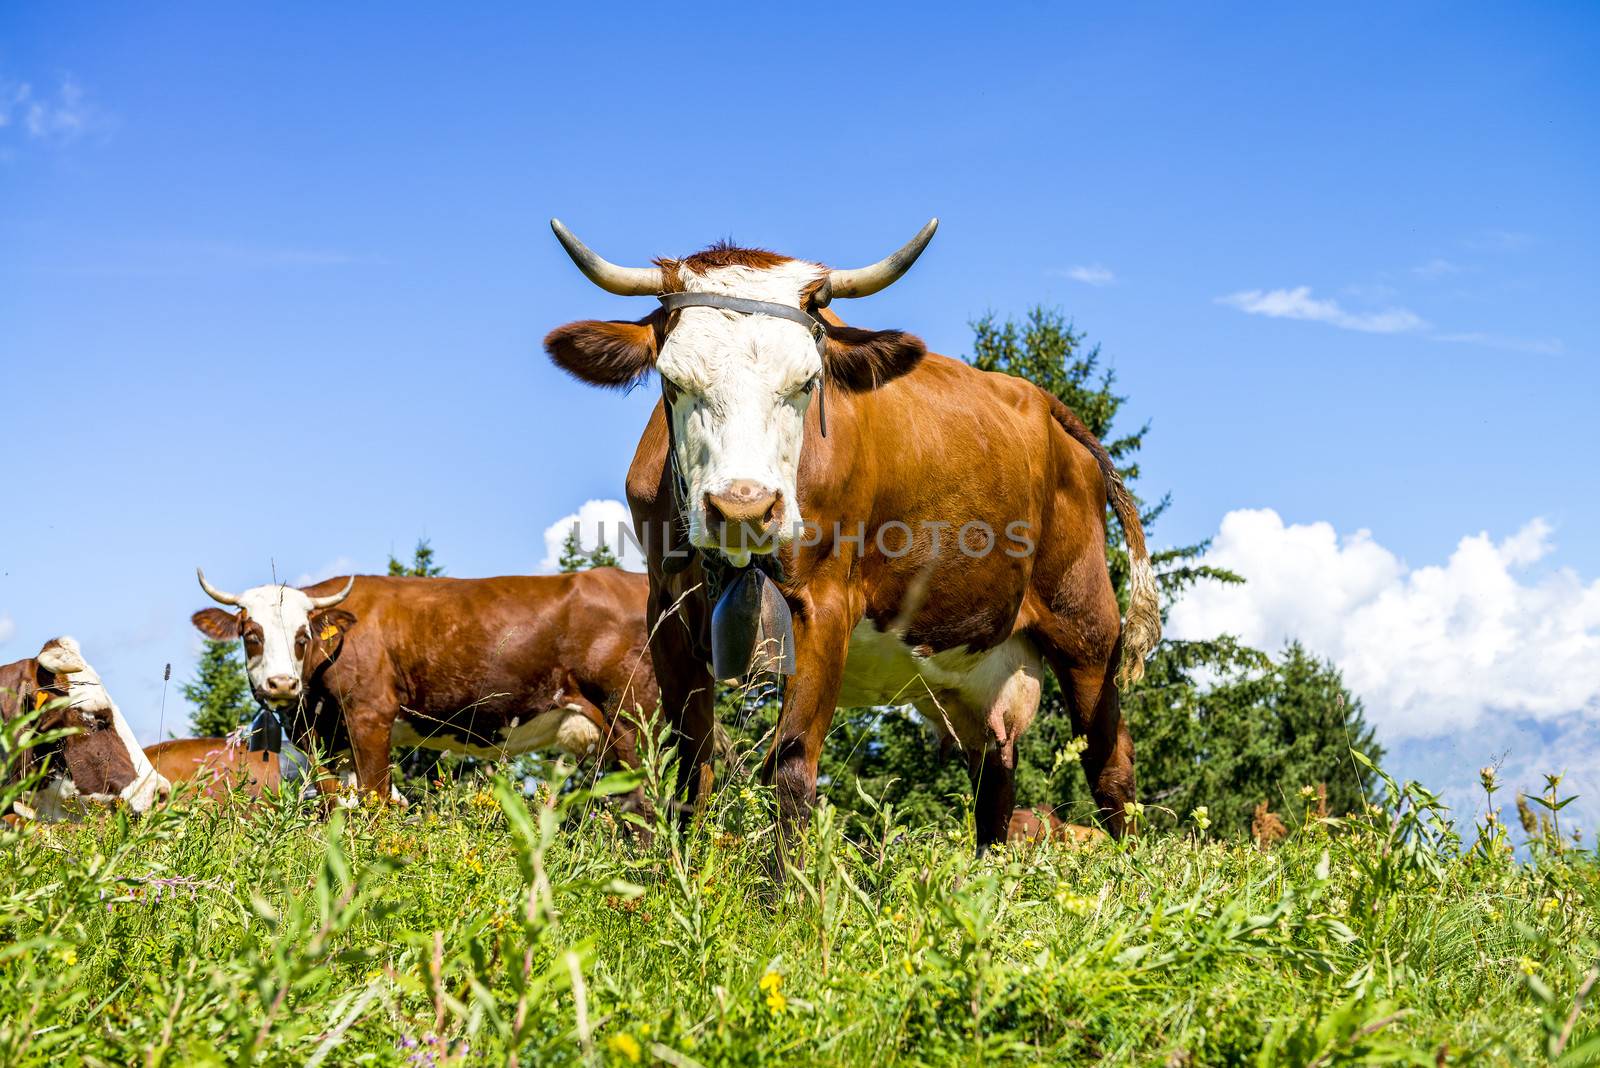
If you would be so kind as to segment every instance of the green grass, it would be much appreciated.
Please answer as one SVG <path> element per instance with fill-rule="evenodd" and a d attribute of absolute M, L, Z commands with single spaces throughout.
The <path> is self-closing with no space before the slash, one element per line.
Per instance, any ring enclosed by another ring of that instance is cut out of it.
<path fill-rule="evenodd" d="M 1087 849 L 1017 848 L 977 861 L 964 824 L 908 829 L 881 809 L 873 826 L 843 827 L 835 809 L 821 808 L 806 833 L 804 870 L 775 880 L 769 795 L 736 782 L 681 834 L 663 817 L 649 846 L 628 841 L 600 797 L 568 789 L 550 807 L 501 783 L 480 780 L 431 793 L 406 810 L 370 807 L 334 815 L 291 798 L 259 809 L 183 803 L 134 822 L 118 816 L 3 833 L 0 860 L 0 1064 L 111 1064 L 543 1064 L 1104 1064 L 1591 1063 L 1597 1010 L 1585 1007 L 1562 1039 L 1595 955 L 1600 888 L 1593 856 L 1541 837 L 1529 862 L 1515 862 L 1503 846 L 1465 848 L 1423 790 L 1392 788 L 1384 808 L 1343 824 L 1301 827 L 1275 851 L 1188 835 L 1155 836 Z M 613 776 L 597 793 L 632 785 Z"/>

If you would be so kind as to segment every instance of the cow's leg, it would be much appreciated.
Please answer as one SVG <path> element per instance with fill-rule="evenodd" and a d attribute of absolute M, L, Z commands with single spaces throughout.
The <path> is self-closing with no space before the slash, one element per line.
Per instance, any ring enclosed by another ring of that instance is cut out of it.
<path fill-rule="evenodd" d="M 1119 696 L 1115 683 L 1116 659 L 1080 667 L 1051 658 L 1072 718 L 1074 735 L 1082 737 L 1087 746 L 1081 757 L 1081 763 L 1101 821 L 1112 836 L 1120 838 L 1125 833 L 1125 806 L 1136 799 L 1136 782 L 1133 745 L 1130 732 L 1121 714 Z"/>
<path fill-rule="evenodd" d="M 1087 742 L 1081 762 L 1102 823 L 1111 835 L 1119 838 L 1125 833 L 1125 807 L 1136 799 L 1133 742 L 1121 712 L 1115 676 L 1121 653 L 1120 614 L 1103 565 L 1096 559 L 1078 578 L 1067 581 L 1078 586 L 1061 599 L 1076 606 L 1070 616 L 1062 615 L 1046 620 L 1036 630 L 1035 637 L 1056 675 L 1071 716 L 1074 734 Z"/>
<path fill-rule="evenodd" d="M 779 722 L 763 768 L 763 780 L 774 785 L 779 807 L 780 843 L 803 827 L 815 802 L 818 765 L 823 743 L 834 716 L 854 619 L 842 587 L 832 590 L 813 584 L 805 611 L 795 620 L 796 673 L 788 679 Z"/>
<path fill-rule="evenodd" d="M 662 713 L 671 731 L 672 741 L 678 760 L 678 792 L 687 803 L 686 814 L 703 801 L 702 792 L 711 788 L 715 729 L 714 683 L 703 652 L 694 639 L 700 621 L 686 615 L 687 604 L 675 604 L 665 592 L 666 605 L 659 607 L 653 595 L 650 623 L 652 630 L 650 652 L 660 694 Z"/>
<path fill-rule="evenodd" d="M 349 717 L 348 725 L 358 786 L 361 791 L 373 793 L 385 801 L 391 800 L 390 764 L 392 725 L 392 718 L 384 715 L 358 713 Z"/>
<path fill-rule="evenodd" d="M 1014 778 L 1015 774 L 1014 747 L 989 746 L 981 753 L 970 753 L 968 757 L 974 792 L 974 810 L 977 852 L 980 857 L 992 846 L 1006 843 L 1015 800 Z"/>

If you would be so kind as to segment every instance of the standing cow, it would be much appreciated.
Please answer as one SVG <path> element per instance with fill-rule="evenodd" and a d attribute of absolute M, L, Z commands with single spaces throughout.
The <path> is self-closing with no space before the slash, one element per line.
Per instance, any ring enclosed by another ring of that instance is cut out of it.
<path fill-rule="evenodd" d="M 134 734 L 74 638 L 61 636 L 45 643 L 37 656 L 0 666 L 0 717 L 9 722 L 31 709 L 46 709 L 33 728 L 40 733 L 75 727 L 77 732 L 48 746 L 29 746 L 11 766 L 12 781 L 28 775 L 48 758 L 45 776 L 18 814 L 46 819 L 65 819 L 77 813 L 82 802 L 125 803 L 135 812 L 143 813 L 171 788 L 169 783 L 158 774 L 137 743 Z"/>
<path fill-rule="evenodd" d="M 495 759 L 553 747 L 577 757 L 636 764 L 633 728 L 624 716 L 653 715 L 657 700 L 644 623 L 648 584 L 643 575 L 603 567 L 574 574 L 471 579 L 368 576 L 332 579 L 304 589 L 283 585 L 257 586 L 236 595 L 216 589 L 199 573 L 200 586 L 218 603 L 234 609 L 206 608 L 192 616 L 197 629 L 214 640 L 242 639 L 251 690 L 258 701 L 280 713 L 304 748 L 351 754 L 360 788 L 389 796 L 391 747 L 421 747 Z"/>
<path fill-rule="evenodd" d="M 837 707 L 912 702 L 938 731 L 965 751 L 974 775 L 978 849 L 1005 840 L 1012 808 L 1016 741 L 1036 712 L 1046 662 L 1059 678 L 1075 731 L 1088 741 L 1082 760 L 1103 823 L 1117 835 L 1135 791 L 1133 744 L 1119 707 L 1116 674 L 1135 681 L 1161 630 L 1157 594 L 1137 510 L 1104 448 L 1060 400 L 1024 380 L 926 352 L 922 341 L 906 333 L 851 328 L 825 308 L 832 299 L 871 296 L 901 277 L 932 238 L 936 220 L 892 256 L 863 270 L 836 270 L 764 251 L 719 245 L 690 257 L 635 269 L 605 262 L 553 219 L 554 232 L 581 271 L 608 293 L 656 297 L 662 306 L 636 322 L 577 321 L 550 332 L 544 346 L 555 364 L 593 385 L 627 388 L 656 370 L 663 393 L 645 428 L 626 481 L 635 527 L 650 560 L 652 651 L 666 715 L 675 727 L 691 794 L 710 781 L 713 717 L 708 582 L 719 585 L 752 560 L 773 576 L 792 615 L 795 666 L 763 773 L 776 787 L 785 823 L 804 816 L 814 804 L 819 753 Z M 1106 504 L 1122 525 L 1131 560 L 1127 620 L 1123 623 L 1106 562 Z"/>

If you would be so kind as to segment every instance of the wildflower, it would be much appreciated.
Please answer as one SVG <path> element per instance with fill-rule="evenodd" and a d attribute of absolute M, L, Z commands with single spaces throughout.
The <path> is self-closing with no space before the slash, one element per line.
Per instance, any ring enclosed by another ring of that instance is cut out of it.
<path fill-rule="evenodd" d="M 1316 792 L 1314 787 L 1308 784 L 1302 786 L 1299 792 L 1301 797 L 1309 799 L 1314 796 Z"/>
<path fill-rule="evenodd" d="M 1194 823 L 1197 830 L 1203 833 L 1209 828 L 1210 824 L 1208 806 L 1198 806 L 1191 812 L 1190 817 Z"/>
<path fill-rule="evenodd" d="M 1518 793 L 1516 799 L 1516 807 L 1518 811 L 1519 819 L 1525 833 L 1532 837 L 1538 830 L 1536 818 L 1522 793 Z"/>
<path fill-rule="evenodd" d="M 1486 766 L 1479 769 L 1480 781 L 1484 789 L 1491 792 L 1495 789 L 1496 783 L 1496 773 L 1494 768 L 1490 766 Z"/>
<path fill-rule="evenodd" d="M 498 808 L 498 802 L 492 792 L 484 789 L 479 789 L 469 798 L 469 805 L 475 809 L 486 810 Z"/>
<path fill-rule="evenodd" d="M 606 1045 L 609 1050 L 624 1057 L 628 1062 L 636 1064 L 641 1060 L 641 1045 L 632 1035 L 625 1033 L 619 1033 L 609 1036 L 606 1040 Z"/>
<path fill-rule="evenodd" d="M 1519 968 L 1524 975 L 1531 976 L 1535 974 L 1538 969 L 1538 963 L 1525 956 L 1519 960 Z"/>
<path fill-rule="evenodd" d="M 758 987 L 765 995 L 765 1004 L 774 1017 L 783 1014 L 786 1009 L 787 1001 L 785 997 L 781 992 L 782 978 L 781 974 L 769 971 L 762 976 L 758 983 Z"/>
<path fill-rule="evenodd" d="M 77 962 L 77 955 L 74 948 L 69 947 L 61 952 L 60 956 L 63 962 L 69 966 L 74 966 Z"/>

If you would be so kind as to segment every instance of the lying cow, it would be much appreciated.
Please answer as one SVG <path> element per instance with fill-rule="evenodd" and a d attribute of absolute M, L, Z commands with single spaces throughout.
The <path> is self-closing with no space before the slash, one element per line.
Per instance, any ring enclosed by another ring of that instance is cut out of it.
<path fill-rule="evenodd" d="M 248 751 L 242 741 L 229 737 L 204 737 L 167 740 L 145 749 L 145 754 L 159 773 L 176 787 L 189 782 L 201 783 L 204 796 L 221 799 L 240 792 L 253 800 L 278 788 L 282 779 L 276 753 Z"/>
<path fill-rule="evenodd" d="M 40 733 L 75 727 L 78 732 L 49 745 L 28 747 L 9 768 L 14 783 L 45 764 L 44 779 L 35 786 L 30 797 L 14 806 L 20 816 L 62 820 L 80 812 L 82 802 L 125 803 L 135 812 L 143 813 L 171 787 L 144 755 L 123 715 L 72 637 L 60 637 L 47 641 L 37 656 L 0 666 L 0 714 L 8 723 L 29 710 L 44 709 L 32 728 Z"/>
<path fill-rule="evenodd" d="M 709 592 L 750 590 L 750 567 L 768 575 L 753 588 L 779 591 L 766 615 L 786 637 L 793 670 L 764 769 L 788 823 L 804 817 L 815 801 L 819 758 L 837 706 L 910 703 L 966 755 L 974 779 L 978 848 L 1005 841 L 1014 802 L 1016 744 L 1037 711 L 1046 664 L 1059 681 L 1073 733 L 1087 740 L 1082 762 L 1102 823 L 1118 836 L 1135 793 L 1134 751 L 1116 683 L 1137 681 L 1161 631 L 1157 588 L 1136 505 L 1104 447 L 1059 399 L 1027 381 L 931 353 L 909 333 L 846 326 L 829 302 L 872 295 L 901 278 L 932 238 L 934 221 L 898 252 L 864 269 L 838 270 L 761 250 L 722 246 L 641 268 L 609 263 L 552 220 L 557 237 L 583 274 L 610 293 L 653 298 L 659 305 L 635 322 L 578 321 L 552 330 L 544 344 L 555 364 L 592 385 L 628 388 L 656 372 L 662 395 L 644 428 L 627 479 L 628 501 L 649 561 L 653 660 L 691 794 L 711 782 L 714 711 L 712 664 L 721 630 Z M 1106 561 L 1108 508 L 1122 528 L 1128 559 L 1126 620 Z"/>
<path fill-rule="evenodd" d="M 211 598 L 235 611 L 207 608 L 192 616 L 197 629 L 214 640 L 242 639 L 251 689 L 257 701 L 277 711 L 303 749 L 351 756 L 360 788 L 390 796 L 390 749 L 418 747 L 495 758 L 554 748 L 580 758 L 636 765 L 633 729 L 627 718 L 654 714 L 658 696 L 646 646 L 645 613 L 648 585 L 643 575 L 601 568 L 574 574 L 471 579 L 368 576 L 332 579 L 304 589 L 283 585 L 258 586 L 234 595 L 216 588 L 199 572 L 200 585 Z"/>
<path fill-rule="evenodd" d="M 1010 819 L 1008 829 L 1008 843 L 1034 845 L 1049 839 L 1073 848 L 1087 847 L 1107 837 L 1101 829 L 1063 822 L 1054 812 L 1047 809 L 1015 809 Z"/>

